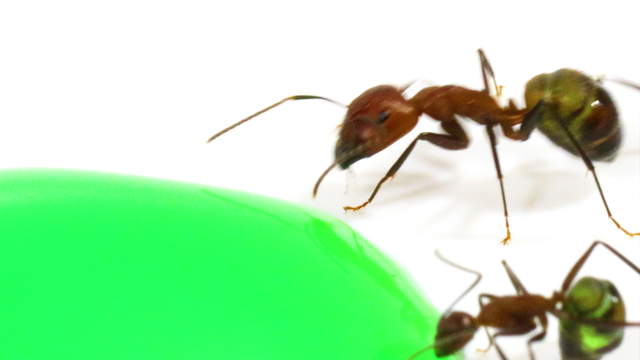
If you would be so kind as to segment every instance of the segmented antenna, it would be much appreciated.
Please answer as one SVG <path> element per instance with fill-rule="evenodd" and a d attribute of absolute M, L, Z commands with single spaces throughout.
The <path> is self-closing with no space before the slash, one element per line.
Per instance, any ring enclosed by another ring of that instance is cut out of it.
<path fill-rule="evenodd" d="M 345 105 L 331 99 L 323 97 L 311 95 L 293 95 L 285 98 L 255 113 L 246 118 L 239 121 L 226 128 L 210 137 L 207 142 L 208 143 L 214 140 L 220 136 L 240 125 L 270 110 L 288 101 L 297 100 L 304 100 L 315 99 L 327 101 L 340 106 L 345 107 Z"/>
<path fill-rule="evenodd" d="M 445 311 L 443 315 L 444 316 L 448 315 L 452 311 L 453 307 L 467 295 L 480 281 L 482 277 L 481 273 L 467 268 L 457 264 L 447 259 L 436 249 L 435 255 L 442 261 L 449 265 L 466 272 L 471 273 L 476 275 L 476 278 L 470 286 L 459 296 L 453 302 Z"/>
<path fill-rule="evenodd" d="M 454 334 L 447 336 L 436 341 L 435 342 L 420 349 L 416 352 L 411 355 L 407 360 L 413 360 L 427 351 L 441 344 L 449 342 L 454 342 L 458 338 L 463 338 L 473 333 L 477 330 L 473 329 L 469 329 L 464 331 Z"/>

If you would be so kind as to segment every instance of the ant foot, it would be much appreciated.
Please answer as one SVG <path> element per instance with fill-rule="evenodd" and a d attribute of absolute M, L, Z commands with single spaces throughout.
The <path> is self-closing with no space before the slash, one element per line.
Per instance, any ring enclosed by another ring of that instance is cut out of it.
<path fill-rule="evenodd" d="M 353 207 L 351 206 L 344 206 L 343 209 L 346 212 L 350 211 L 354 211 L 354 212 L 359 210 L 363 208 L 369 204 L 369 201 L 367 201 L 358 206 Z"/>
<path fill-rule="evenodd" d="M 501 239 L 501 244 L 505 246 L 509 244 L 511 237 L 510 233 L 508 233 L 506 237 L 502 240 Z"/>
<path fill-rule="evenodd" d="M 610 217 L 610 218 L 615 225 L 622 231 L 627 235 L 631 237 L 636 236 L 640 236 L 640 233 L 634 233 L 630 232 L 623 227 L 611 216 Z"/>

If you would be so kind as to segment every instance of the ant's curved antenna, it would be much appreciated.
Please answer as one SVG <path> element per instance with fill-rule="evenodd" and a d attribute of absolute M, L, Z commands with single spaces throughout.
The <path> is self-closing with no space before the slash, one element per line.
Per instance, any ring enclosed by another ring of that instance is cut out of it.
<path fill-rule="evenodd" d="M 208 143 L 236 127 L 278 106 L 288 101 L 297 100 L 302 100 L 315 99 L 327 101 L 340 106 L 345 107 L 347 106 L 343 104 L 328 98 L 318 96 L 310 95 L 293 95 L 295 96 L 290 96 L 283 99 L 237 122 L 217 133 L 210 137 L 207 141 Z"/>
<path fill-rule="evenodd" d="M 439 345 L 444 343 L 453 342 L 459 338 L 463 338 L 473 333 L 477 330 L 473 329 L 469 329 L 464 331 L 454 334 L 447 336 L 436 341 L 435 342 L 420 349 L 411 355 L 407 360 L 413 360 L 422 354 L 431 349 Z"/>
<path fill-rule="evenodd" d="M 459 296 L 453 302 L 445 311 L 442 316 L 448 315 L 452 310 L 455 305 L 461 300 L 479 283 L 482 278 L 481 273 L 467 268 L 457 264 L 447 259 L 436 249 L 435 253 L 438 258 L 445 263 L 458 269 L 470 273 L 475 274 L 476 278 L 470 286 Z"/>
<path fill-rule="evenodd" d="M 316 182 L 313 189 L 312 193 L 312 197 L 315 198 L 317 194 L 320 184 L 323 180 L 326 175 L 339 163 L 335 161 L 322 173 Z"/>
<path fill-rule="evenodd" d="M 343 154 L 338 158 L 325 170 L 323 172 L 317 180 L 314 186 L 312 193 L 312 197 L 315 198 L 318 192 L 321 183 L 325 177 L 334 167 L 350 157 L 351 156 L 359 153 L 365 148 L 375 142 L 371 141 L 372 140 L 366 142 Z"/>

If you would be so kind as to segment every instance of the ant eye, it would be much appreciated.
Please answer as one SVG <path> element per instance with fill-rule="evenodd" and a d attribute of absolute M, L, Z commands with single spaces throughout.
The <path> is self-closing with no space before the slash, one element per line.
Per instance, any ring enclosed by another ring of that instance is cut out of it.
<path fill-rule="evenodd" d="M 379 113 L 377 119 L 377 123 L 380 124 L 384 123 L 389 117 L 390 116 L 390 112 L 388 111 L 383 111 Z"/>

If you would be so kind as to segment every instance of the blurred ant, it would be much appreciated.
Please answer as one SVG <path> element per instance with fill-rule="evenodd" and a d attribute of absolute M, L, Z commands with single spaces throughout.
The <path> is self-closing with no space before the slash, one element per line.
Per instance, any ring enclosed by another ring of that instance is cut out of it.
<path fill-rule="evenodd" d="M 496 83 L 493 69 L 483 51 L 478 49 L 484 85 L 484 91 L 478 91 L 455 85 L 433 86 L 422 89 L 413 97 L 408 99 L 403 96 L 406 87 L 399 88 L 387 85 L 377 86 L 366 91 L 348 105 L 335 148 L 335 160 L 320 176 L 313 189 L 314 198 L 324 177 L 337 165 L 344 170 L 359 160 L 372 156 L 398 140 L 414 128 L 422 114 L 440 122 L 443 133 L 423 132 L 414 139 L 377 184 L 368 199 L 358 206 L 344 206 L 345 211 L 357 211 L 372 202 L 383 183 L 394 176 L 414 149 L 418 141 L 427 141 L 439 147 L 450 150 L 460 150 L 469 147 L 469 138 L 459 122 L 459 117 L 468 118 L 484 126 L 489 138 L 495 167 L 500 186 L 506 233 L 502 243 L 507 244 L 511 237 L 503 178 L 497 150 L 497 142 L 494 127 L 499 126 L 506 137 L 525 142 L 536 127 L 554 143 L 571 153 L 580 156 L 595 180 L 599 193 L 608 216 L 617 227 L 629 236 L 640 235 L 628 231 L 619 224 L 612 215 L 595 171 L 592 161 L 610 161 L 616 156 L 621 143 L 621 129 L 616 108 L 607 92 L 599 83 L 580 72 L 568 69 L 562 69 L 552 73 L 538 75 L 527 83 L 525 91 L 526 108 L 518 109 L 512 100 L 506 107 L 501 107 L 489 92 L 489 77 L 499 95 L 501 89 Z M 335 101 L 324 97 L 309 95 L 297 95 L 285 98 L 230 126 L 209 138 L 208 143 L 241 124 L 290 100 L 318 99 L 340 104 Z M 618 80 L 625 85 L 640 88 L 636 85 Z"/>
<path fill-rule="evenodd" d="M 548 298 L 528 292 L 506 262 L 501 261 L 517 293 L 510 296 L 498 296 L 487 294 L 479 294 L 480 313 L 475 317 L 467 313 L 452 310 L 455 305 L 478 284 L 482 277 L 479 272 L 465 268 L 448 260 L 436 251 L 436 255 L 444 262 L 456 268 L 476 275 L 476 280 L 452 304 L 443 314 L 438 324 L 434 343 L 414 353 L 408 360 L 413 360 L 426 351 L 434 349 L 437 357 L 450 355 L 460 350 L 473 338 L 479 327 L 484 327 L 490 342 L 485 351 L 494 346 L 502 360 L 508 359 L 496 341 L 498 336 L 526 335 L 540 326 L 541 330 L 527 341 L 529 356 L 531 360 L 535 359 L 531 344 L 545 339 L 548 324 L 547 313 L 554 315 L 561 321 L 561 348 L 564 359 L 597 359 L 619 346 L 623 336 L 623 327 L 632 326 L 640 326 L 640 322 L 626 322 L 624 303 L 619 292 L 611 282 L 590 277 L 581 278 L 573 287 L 569 288 L 581 268 L 597 245 L 602 245 L 640 275 L 640 268 L 606 243 L 596 240 L 577 261 L 565 278 L 560 291 L 556 291 Z M 488 327 L 498 329 L 494 334 L 489 333 Z"/>

